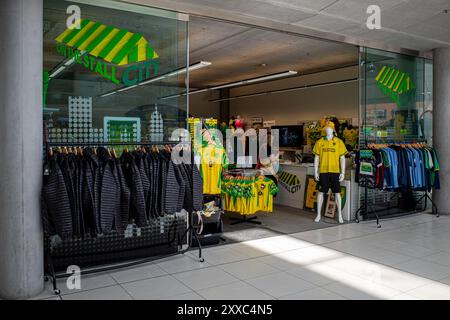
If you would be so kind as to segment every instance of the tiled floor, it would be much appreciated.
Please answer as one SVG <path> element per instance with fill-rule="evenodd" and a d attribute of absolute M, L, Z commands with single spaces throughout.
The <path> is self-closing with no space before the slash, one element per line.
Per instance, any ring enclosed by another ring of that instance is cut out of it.
<path fill-rule="evenodd" d="M 319 230 L 315 230 L 204 249 L 205 264 L 200 263 L 196 257 L 196 250 L 185 255 L 163 260 L 129 269 L 83 277 L 81 290 L 71 291 L 67 289 L 63 280 L 58 283 L 62 292 L 60 297 L 53 296 L 49 288 L 36 299 L 161 299 L 193 300 L 210 299 L 303 299 L 392 299 L 396 300 L 413 299 L 450 299 L 450 216 L 435 217 L 427 214 L 417 214 L 411 216 L 382 221 L 382 228 L 378 230 L 373 222 L 343 225 Z"/>

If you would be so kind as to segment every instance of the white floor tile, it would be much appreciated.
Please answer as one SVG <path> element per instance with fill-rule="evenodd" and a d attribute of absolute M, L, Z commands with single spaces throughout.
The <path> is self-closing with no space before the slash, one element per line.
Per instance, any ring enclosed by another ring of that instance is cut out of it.
<path fill-rule="evenodd" d="M 287 273 L 291 274 L 297 277 L 319 286 L 323 286 L 327 284 L 331 283 L 335 281 L 335 279 L 331 278 L 325 274 L 320 273 L 316 271 L 314 271 L 316 265 L 314 264 L 306 266 L 302 267 L 298 267 L 293 269 L 288 270 Z"/>
<path fill-rule="evenodd" d="M 88 291 L 78 292 L 73 294 L 63 295 L 62 298 L 64 300 L 131 300 L 131 297 L 120 285 L 96 289 Z"/>
<path fill-rule="evenodd" d="M 57 285 L 60 290 L 62 295 L 75 293 L 81 291 L 86 291 L 95 289 L 99 288 L 112 286 L 117 284 L 115 280 L 111 276 L 106 273 L 96 273 L 98 274 L 86 275 L 81 275 L 81 289 L 69 289 L 67 283 L 68 279 L 66 278 L 62 279 L 58 279 Z"/>
<path fill-rule="evenodd" d="M 266 239 L 253 240 L 242 243 L 242 245 L 252 249 L 256 250 L 255 253 L 258 253 L 258 256 L 265 256 L 270 254 L 274 254 L 278 253 L 283 252 L 283 249 L 282 249 L 273 243 L 272 238 L 264 238 Z M 235 250 L 240 251 L 238 247 L 237 249 Z M 252 257 L 256 257 L 255 255 Z"/>
<path fill-rule="evenodd" d="M 437 252 L 436 248 L 435 250 L 412 244 L 404 244 L 406 245 L 393 246 L 389 246 L 385 247 L 385 251 L 386 250 L 404 255 L 410 256 L 416 258 L 422 258 L 426 256 L 428 256 Z"/>
<path fill-rule="evenodd" d="M 450 277 L 446 278 L 439 280 L 439 282 L 450 286 Z"/>
<path fill-rule="evenodd" d="M 205 298 L 201 297 L 201 296 L 194 292 L 188 292 L 190 293 L 185 293 L 180 295 L 172 296 L 164 298 L 163 300 L 178 300 L 182 301 L 197 300 L 205 300 Z"/>
<path fill-rule="evenodd" d="M 253 286 L 266 293 L 272 296 L 277 298 L 309 289 L 316 287 L 311 283 L 298 278 L 292 275 L 285 273 L 278 273 L 252 279 L 245 281 Z"/>
<path fill-rule="evenodd" d="M 62 300 L 60 296 L 57 296 L 53 297 L 42 299 L 43 300 L 53 300 L 58 301 Z"/>
<path fill-rule="evenodd" d="M 438 253 L 424 257 L 423 259 L 431 262 L 449 267 L 450 267 L 450 253 L 446 252 L 440 252 Z"/>
<path fill-rule="evenodd" d="M 206 262 L 212 265 L 216 265 L 223 264 L 240 261 L 249 259 L 250 257 L 244 253 L 234 250 L 229 244 L 224 246 L 220 247 L 209 248 L 204 251 L 203 255 Z"/>
<path fill-rule="evenodd" d="M 264 243 L 259 243 L 259 244 L 255 242 L 248 243 L 250 242 L 245 242 L 233 247 L 233 250 L 246 256 L 249 258 L 255 258 L 264 256 L 274 253 L 268 247 L 268 246 L 270 242 L 268 241 Z M 277 246 L 275 250 L 279 250 Z"/>
<path fill-rule="evenodd" d="M 325 264 L 331 267 L 362 278 L 366 280 L 404 292 L 424 285 L 430 282 L 431 280 L 390 267 L 371 261 L 356 257 L 350 256 L 349 256 L 331 261 Z"/>
<path fill-rule="evenodd" d="M 370 300 L 387 299 L 397 295 L 401 294 L 401 292 L 397 290 L 376 284 L 358 277 L 351 276 L 342 281 L 326 285 L 323 288 L 345 297 L 352 300 Z"/>
<path fill-rule="evenodd" d="M 382 249 L 372 247 L 370 248 L 366 248 L 362 247 L 361 249 L 356 252 L 352 252 L 353 255 L 369 260 L 377 262 L 381 264 L 390 266 L 405 262 L 413 259 L 412 257 L 398 253 L 392 252 Z"/>
<path fill-rule="evenodd" d="M 340 240 L 340 239 L 339 235 L 334 235 L 323 232 L 323 230 L 312 230 L 314 231 L 302 232 L 290 235 L 291 236 L 311 243 L 314 244 L 321 244 L 328 243 Z"/>
<path fill-rule="evenodd" d="M 411 295 L 406 294 L 402 293 L 404 294 L 401 294 L 397 296 L 395 296 L 391 298 L 388 299 L 390 300 L 422 300 L 418 298 Z"/>
<path fill-rule="evenodd" d="M 325 289 L 321 288 L 312 288 L 314 289 L 309 289 L 301 292 L 290 295 L 285 296 L 278 298 L 281 300 L 348 300 L 342 296 L 339 295 Z"/>
<path fill-rule="evenodd" d="M 433 280 L 438 280 L 446 278 L 450 275 L 450 268 L 442 265 L 437 264 L 427 261 L 420 259 L 415 259 L 399 264 L 395 265 L 395 268 L 418 275 L 425 278 Z"/>
<path fill-rule="evenodd" d="M 224 285 L 202 290 L 198 291 L 199 294 L 209 300 L 266 300 L 270 300 L 275 299 L 246 283 L 242 282 L 235 282 L 235 283 Z"/>
<path fill-rule="evenodd" d="M 189 271 L 210 267 L 211 265 L 206 261 L 202 263 L 199 259 L 192 256 L 193 255 L 185 254 L 187 255 L 177 256 L 173 257 L 156 262 L 156 265 L 167 273 L 171 274 Z"/>
<path fill-rule="evenodd" d="M 342 253 L 331 249 L 320 246 L 312 246 L 303 249 L 295 250 L 282 253 L 275 255 L 259 258 L 259 260 L 276 268 L 284 271 L 297 268 L 301 266 L 305 266 L 311 264 L 332 260 L 341 257 Z"/>
<path fill-rule="evenodd" d="M 193 291 L 171 276 L 163 276 L 159 277 L 150 279 L 142 280 L 135 282 L 127 283 L 122 285 L 125 290 L 135 299 L 140 300 L 155 300 L 164 299 Z"/>
<path fill-rule="evenodd" d="M 270 240 L 272 244 L 276 247 L 278 247 L 281 251 L 282 252 L 299 249 L 308 247 L 314 245 L 313 243 L 303 240 L 297 238 L 289 235 L 284 236 L 272 237 Z"/>
<path fill-rule="evenodd" d="M 234 276 L 239 279 L 244 280 L 259 277 L 261 276 L 279 272 L 279 270 L 269 265 L 259 261 L 254 259 L 250 260 L 246 260 L 229 264 L 220 265 L 219 268 Z"/>
<path fill-rule="evenodd" d="M 235 282 L 239 280 L 226 272 L 217 267 L 209 268 L 198 270 L 175 274 L 174 277 L 183 283 L 191 289 L 196 291 L 212 287 L 228 284 Z"/>
<path fill-rule="evenodd" d="M 145 265 L 139 266 L 123 269 L 109 273 L 112 278 L 113 278 L 119 283 L 133 282 L 134 281 L 157 277 L 168 274 L 158 266 L 154 264 L 149 264 Z"/>
<path fill-rule="evenodd" d="M 434 283 L 418 288 L 417 288 L 406 293 L 409 295 L 416 297 L 420 299 L 429 300 L 450 300 L 450 286 L 444 284 L 438 283 Z"/>

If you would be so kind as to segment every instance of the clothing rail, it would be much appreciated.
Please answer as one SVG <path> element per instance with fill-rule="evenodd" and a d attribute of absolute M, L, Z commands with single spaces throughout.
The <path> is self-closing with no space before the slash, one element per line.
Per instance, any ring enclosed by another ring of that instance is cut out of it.
<path fill-rule="evenodd" d="M 374 215 L 376 219 L 378 228 L 380 228 L 380 213 L 397 208 L 391 206 L 389 201 L 387 208 L 375 210 L 369 202 L 368 190 L 369 188 L 367 181 L 369 181 L 368 177 L 364 176 L 360 176 L 360 183 L 364 182 L 364 200 L 360 207 L 356 212 L 355 217 L 356 222 L 359 223 L 361 216 L 365 216 Z M 373 142 L 362 143 L 359 149 L 375 149 L 388 148 L 391 146 L 400 146 L 418 148 L 429 147 L 426 140 L 421 141 L 400 142 L 383 142 L 379 143 Z M 424 202 L 423 208 L 420 209 L 423 211 L 427 209 L 427 201 L 430 201 L 432 205 L 432 213 L 439 217 L 438 209 L 426 189 L 423 195 L 419 196 L 417 200 L 417 204 Z M 417 211 L 417 205 L 416 210 L 391 214 L 387 214 L 390 217 L 409 214 Z M 372 189 L 378 192 L 396 192 L 397 196 L 402 192 L 400 191 L 379 190 L 374 186 Z M 419 192 L 418 190 L 413 192 Z"/>
<path fill-rule="evenodd" d="M 79 142 L 56 143 L 46 142 L 47 146 L 52 147 L 65 147 L 74 146 L 78 147 L 101 146 L 156 146 L 184 144 L 190 144 L 190 142 L 176 141 L 178 142 L 170 141 L 165 142 L 94 142 L 96 143 L 90 142 L 89 143 Z"/>
<path fill-rule="evenodd" d="M 106 256 L 113 256 L 117 253 L 119 259 L 109 258 L 107 265 L 88 266 L 81 269 L 81 274 L 90 274 L 108 271 L 130 267 L 150 262 L 154 260 L 169 257 L 176 255 L 183 254 L 193 248 L 193 240 L 197 243 L 198 257 L 200 262 L 204 262 L 202 255 L 202 247 L 197 230 L 194 225 L 193 212 L 187 212 L 186 218 L 187 222 L 182 233 L 177 235 L 177 239 L 170 240 L 170 235 L 173 229 L 179 230 L 180 222 L 177 218 L 172 226 L 163 229 L 168 231 L 160 235 L 162 229 L 157 226 L 151 227 L 156 231 L 155 236 L 165 237 L 167 232 L 168 243 L 167 249 L 173 248 L 177 251 L 173 253 L 158 253 L 155 255 L 145 255 L 139 258 L 134 258 L 129 262 L 121 262 L 124 249 L 119 248 L 103 253 Z M 168 145 L 173 146 L 179 144 L 190 145 L 190 142 L 180 141 L 165 141 L 161 142 L 91 142 L 87 143 L 79 142 L 53 143 L 45 141 L 44 145 L 47 150 L 54 147 L 79 147 L 124 146 L 161 146 Z M 71 274 L 56 271 L 52 254 L 47 243 L 48 239 L 47 237 L 45 245 L 46 250 L 45 255 L 45 281 L 52 281 L 54 294 L 60 295 L 60 291 L 57 285 L 57 279 L 69 277 Z M 150 243 L 147 247 L 139 247 L 133 250 L 149 250 L 154 246 Z M 92 240 L 80 238 L 75 240 L 81 243 L 84 241 L 90 241 Z M 155 249 L 163 249 L 163 244 L 158 244 Z M 77 254 L 69 254 L 66 258 L 77 257 Z M 172 247 L 171 243 L 177 240 L 176 246 Z M 124 241 L 132 241 L 140 238 L 132 238 Z M 95 255 L 98 253 L 89 253 L 88 255 Z"/>

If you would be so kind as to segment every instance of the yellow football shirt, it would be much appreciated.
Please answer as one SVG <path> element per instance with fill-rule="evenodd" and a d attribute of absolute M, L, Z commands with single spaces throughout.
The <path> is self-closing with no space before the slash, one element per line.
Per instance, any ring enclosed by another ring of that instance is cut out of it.
<path fill-rule="evenodd" d="M 317 141 L 313 149 L 313 154 L 319 156 L 320 160 L 320 173 L 340 173 L 340 157 L 345 155 L 347 152 L 345 145 L 342 140 L 334 136 L 331 140 L 327 140 L 326 138 L 322 138 Z"/>
<path fill-rule="evenodd" d="M 201 153 L 201 173 L 203 180 L 203 194 L 215 195 L 221 193 L 222 171 L 228 164 L 228 159 L 225 150 L 222 146 L 211 145 L 207 145 L 202 148 Z"/>

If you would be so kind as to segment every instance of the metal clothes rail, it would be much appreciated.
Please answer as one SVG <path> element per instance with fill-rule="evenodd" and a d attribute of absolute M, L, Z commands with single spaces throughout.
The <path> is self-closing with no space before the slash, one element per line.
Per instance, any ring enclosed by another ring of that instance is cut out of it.
<path fill-rule="evenodd" d="M 432 205 L 432 214 L 436 215 L 436 217 L 439 217 L 438 208 L 426 190 L 424 192 L 416 201 L 416 205 L 415 210 L 411 210 L 399 211 L 396 213 L 381 214 L 399 208 L 399 204 L 396 206 L 391 206 L 391 201 L 396 195 L 397 197 L 403 192 L 399 191 L 378 190 L 375 186 L 369 186 L 369 178 L 363 174 L 359 178 L 359 185 L 363 184 L 364 194 L 363 202 L 356 212 L 355 215 L 355 220 L 358 224 L 363 216 L 369 219 L 374 216 L 377 224 L 377 228 L 381 228 L 380 219 L 383 216 L 393 217 L 406 215 L 418 212 L 425 211 L 427 207 L 427 201 L 430 201 Z M 375 209 L 373 205 L 369 203 L 369 190 L 372 190 L 372 200 L 374 196 L 374 192 L 387 194 L 394 193 L 387 202 L 387 208 Z M 412 143 L 404 143 L 392 142 L 394 143 L 383 142 L 383 144 L 401 145 Z M 418 210 L 416 206 L 424 201 L 423 207 Z M 360 149 L 366 149 L 369 147 L 363 145 Z M 421 192 L 423 191 L 411 190 L 415 193 Z M 369 146 L 372 143 L 368 143 Z"/>
<path fill-rule="evenodd" d="M 52 252 L 51 239 L 45 231 L 45 281 L 52 281 L 54 293 L 58 295 L 61 292 L 57 285 L 57 279 L 66 278 L 72 275 L 63 271 L 59 272 L 55 269 L 57 259 L 62 260 L 66 266 L 72 265 L 71 261 L 81 261 L 86 262 L 87 267 L 81 267 L 81 275 L 110 271 L 135 266 L 159 259 L 183 254 L 191 249 L 193 240 L 197 243 L 199 261 L 203 263 L 202 248 L 197 230 L 194 226 L 193 212 L 186 212 L 186 219 L 181 219 L 174 214 L 165 216 L 151 221 L 151 225 L 141 228 L 144 235 L 128 237 L 115 233 L 96 238 L 94 237 L 74 238 L 62 243 L 62 248 L 58 247 Z M 190 142 L 180 142 L 169 141 L 165 142 L 109 142 L 87 143 L 45 143 L 47 156 L 50 148 L 57 147 L 84 147 L 119 146 L 158 146 L 184 144 L 190 146 Z M 168 226 L 166 220 L 173 220 Z M 141 245 L 146 240 L 152 242 Z M 126 259 L 131 262 L 120 263 Z M 53 255 L 57 250 L 60 255 Z M 167 241 L 161 240 L 167 236 Z"/>

